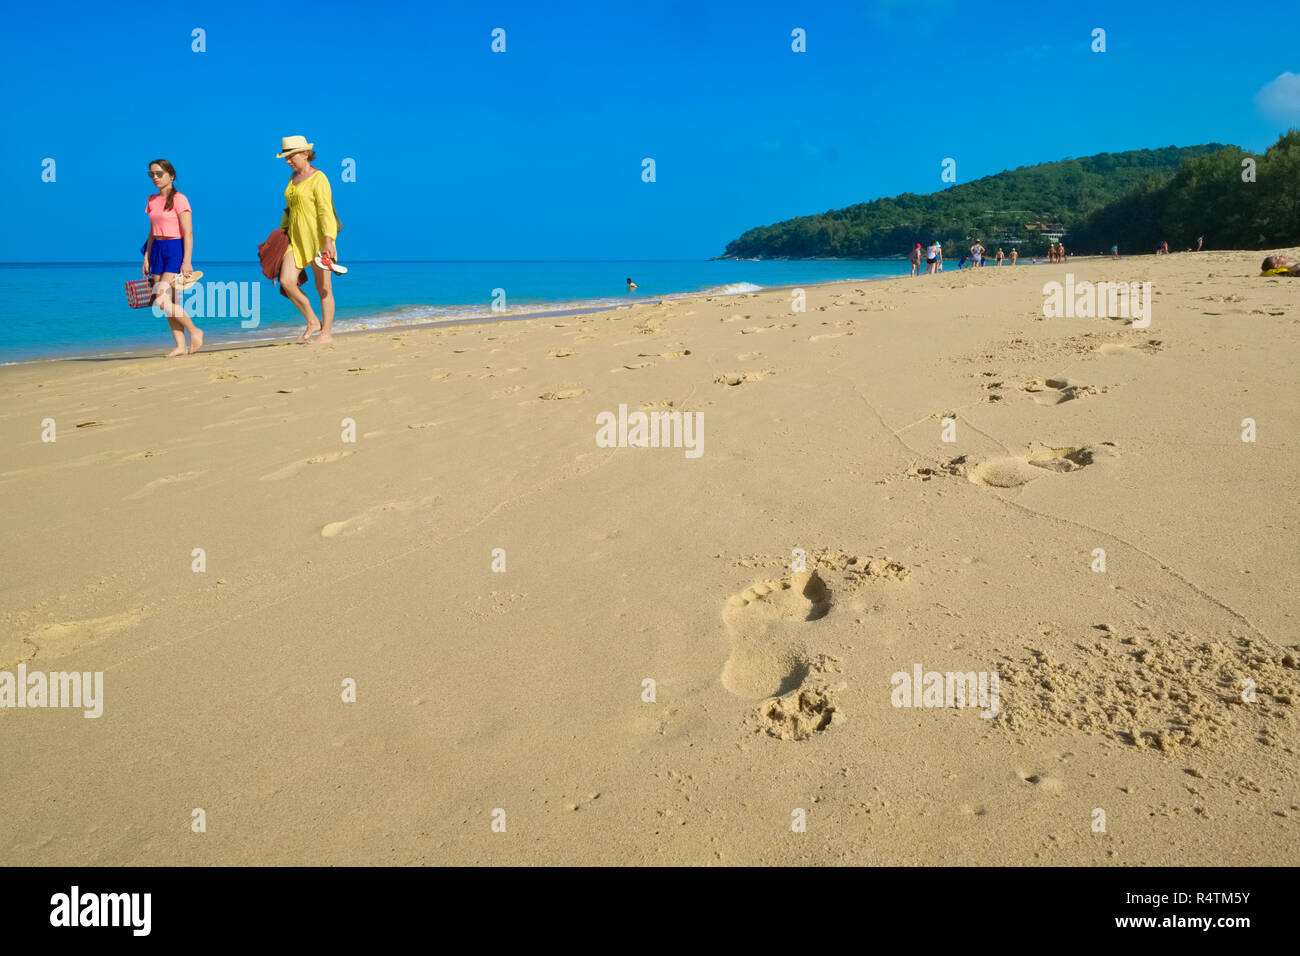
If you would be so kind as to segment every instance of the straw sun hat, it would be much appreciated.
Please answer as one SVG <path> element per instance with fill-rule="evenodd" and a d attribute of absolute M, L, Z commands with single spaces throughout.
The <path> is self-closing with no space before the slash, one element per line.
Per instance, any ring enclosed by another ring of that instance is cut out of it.
<path fill-rule="evenodd" d="M 304 136 L 297 135 L 282 138 L 282 151 L 278 154 L 276 158 L 284 158 L 293 153 L 303 151 L 307 151 L 314 148 L 314 143 L 309 143 Z"/>

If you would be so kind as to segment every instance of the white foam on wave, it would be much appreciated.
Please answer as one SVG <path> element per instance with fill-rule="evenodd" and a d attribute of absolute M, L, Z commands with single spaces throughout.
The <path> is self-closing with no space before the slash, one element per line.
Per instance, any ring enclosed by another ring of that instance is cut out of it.
<path fill-rule="evenodd" d="M 712 295 L 731 295 L 757 292 L 763 290 L 764 286 L 759 285 L 748 282 L 739 282 L 737 283 L 732 283 L 706 290 L 705 293 Z"/>

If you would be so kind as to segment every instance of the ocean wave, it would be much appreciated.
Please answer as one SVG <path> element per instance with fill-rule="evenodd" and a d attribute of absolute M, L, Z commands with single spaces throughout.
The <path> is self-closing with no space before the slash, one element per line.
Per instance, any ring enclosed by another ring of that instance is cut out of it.
<path fill-rule="evenodd" d="M 696 294 L 713 295 L 732 295 L 749 293 L 761 291 L 766 287 L 748 282 L 739 282 L 737 283 L 731 283 L 705 290 L 701 293 Z"/>

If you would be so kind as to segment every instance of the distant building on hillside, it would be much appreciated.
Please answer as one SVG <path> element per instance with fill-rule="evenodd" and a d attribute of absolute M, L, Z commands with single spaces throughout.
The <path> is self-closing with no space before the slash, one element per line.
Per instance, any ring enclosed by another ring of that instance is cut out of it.
<path fill-rule="evenodd" d="M 1024 228 L 1027 232 L 1039 234 L 1050 242 L 1054 243 L 1059 242 L 1066 232 L 1066 228 L 1063 223 L 1056 222 L 1050 223 L 1037 222 L 1024 224 Z"/>

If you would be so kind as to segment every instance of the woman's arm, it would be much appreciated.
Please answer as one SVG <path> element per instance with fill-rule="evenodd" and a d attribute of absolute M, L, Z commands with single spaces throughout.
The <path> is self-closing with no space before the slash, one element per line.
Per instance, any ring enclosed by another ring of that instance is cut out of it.
<path fill-rule="evenodd" d="M 183 259 L 181 270 L 184 275 L 193 272 L 191 261 L 192 257 L 193 241 L 192 212 L 187 209 L 179 212 L 178 217 L 181 229 L 183 242 Z"/>
<path fill-rule="evenodd" d="M 340 226 L 334 213 L 332 198 L 332 190 L 326 177 L 323 173 L 319 179 L 314 180 L 314 196 L 316 207 L 318 227 L 323 239 L 324 252 L 332 258 L 336 257 L 336 249 L 334 241 L 337 236 Z"/>
<path fill-rule="evenodd" d="M 143 277 L 147 279 L 149 275 L 149 267 L 152 242 L 152 227 L 147 236 L 143 249 Z"/>

